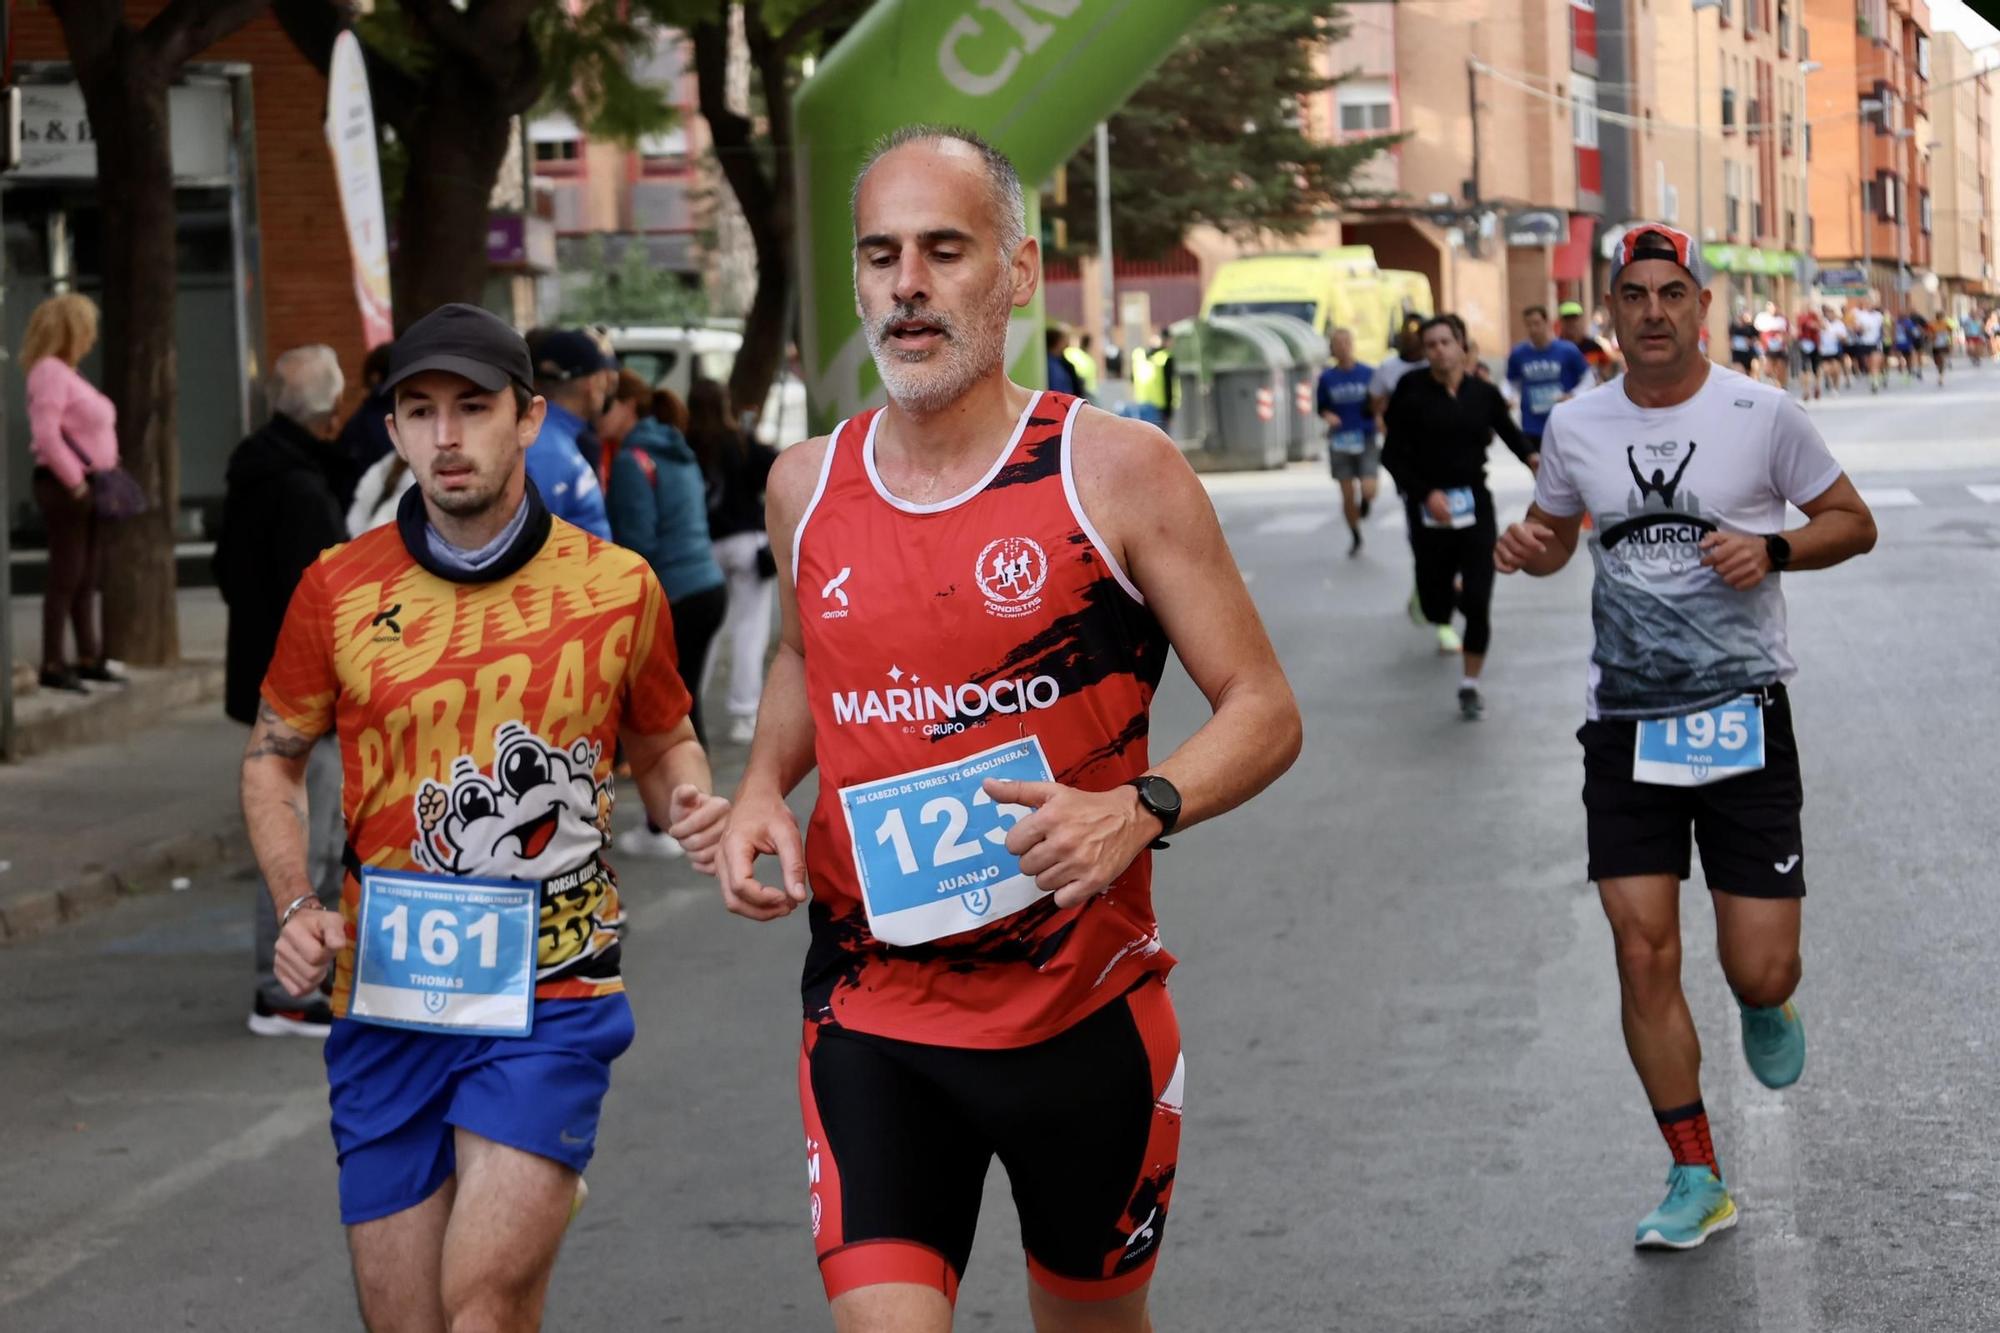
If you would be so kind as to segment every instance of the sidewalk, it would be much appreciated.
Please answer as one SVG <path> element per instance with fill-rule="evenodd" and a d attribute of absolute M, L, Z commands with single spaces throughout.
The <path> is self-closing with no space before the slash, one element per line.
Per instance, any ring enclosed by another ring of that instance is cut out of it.
<path fill-rule="evenodd" d="M 218 701 L 181 709 L 113 741 L 64 749 L 0 768 L 0 940 L 24 936 L 117 902 L 125 894 L 170 890 L 173 880 L 247 855 L 237 800 L 237 776 L 248 729 L 223 718 Z"/>
<path fill-rule="evenodd" d="M 237 771 L 248 730 L 222 716 L 220 699 L 226 611 L 214 589 L 189 589 L 179 594 L 183 666 L 160 671 L 134 671 L 131 685 L 98 689 L 88 696 L 40 691 L 16 697 L 19 761 L 0 764 L 0 941 L 30 934 L 111 904 L 128 893 L 170 891 L 172 880 L 247 854 L 237 807 Z M 16 661 L 36 662 L 41 648 L 39 596 L 16 596 L 11 606 Z"/>
<path fill-rule="evenodd" d="M 182 707 L 212 704 L 218 709 L 223 687 L 223 661 L 228 613 L 213 588 L 183 589 L 178 596 L 182 663 L 162 670 L 131 668 L 127 685 L 95 687 L 89 694 L 24 688 L 22 678 L 30 682 L 42 652 L 41 599 L 38 595 L 16 595 L 11 601 L 12 645 L 16 668 L 14 761 L 25 762 L 52 751 L 118 739 Z"/>

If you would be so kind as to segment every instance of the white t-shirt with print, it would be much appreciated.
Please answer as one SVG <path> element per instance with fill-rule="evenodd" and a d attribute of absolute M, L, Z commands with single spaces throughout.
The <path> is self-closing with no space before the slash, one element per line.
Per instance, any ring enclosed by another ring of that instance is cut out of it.
<path fill-rule="evenodd" d="M 1865 344 L 1879 344 L 1882 340 L 1884 317 L 1881 311 L 1870 309 L 1863 309 L 1855 313 L 1855 341 Z"/>
<path fill-rule="evenodd" d="M 1591 515 L 1588 545 L 1595 568 L 1592 609 L 1595 637 L 1587 706 L 1589 717 L 1668 717 L 1724 703 L 1744 690 L 1791 679 L 1797 669 L 1788 647 L 1781 579 L 1775 572 L 1749 591 L 1736 591 L 1703 564 L 1699 541 L 1713 530 L 1766 535 L 1784 529 L 1787 502 L 1803 506 L 1825 493 L 1843 472 L 1801 407 L 1780 389 L 1712 364 L 1702 388 L 1679 406 L 1641 408 L 1626 395 L 1623 378 L 1555 407 L 1543 438 L 1535 504 L 1551 516 Z"/>

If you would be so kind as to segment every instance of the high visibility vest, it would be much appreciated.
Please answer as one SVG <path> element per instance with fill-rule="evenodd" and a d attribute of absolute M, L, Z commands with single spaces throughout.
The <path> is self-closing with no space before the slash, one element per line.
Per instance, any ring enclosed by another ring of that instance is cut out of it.
<path fill-rule="evenodd" d="M 1153 406 L 1164 412 L 1169 404 L 1169 387 L 1164 367 L 1171 354 L 1164 349 L 1138 351 L 1133 360 L 1133 384 L 1135 400 L 1141 404 Z"/>
<path fill-rule="evenodd" d="M 1079 347 L 1068 347 L 1062 355 L 1075 374 L 1081 387 L 1085 393 L 1095 393 L 1097 386 L 1097 366 L 1094 359 Z"/>

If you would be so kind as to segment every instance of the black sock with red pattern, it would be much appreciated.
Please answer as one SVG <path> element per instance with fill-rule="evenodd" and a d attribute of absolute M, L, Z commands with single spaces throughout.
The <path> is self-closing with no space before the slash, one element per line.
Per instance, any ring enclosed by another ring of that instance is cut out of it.
<path fill-rule="evenodd" d="M 1711 1136 L 1708 1118 L 1701 1100 L 1686 1105 L 1666 1110 L 1655 1109 L 1656 1120 L 1677 1165 L 1707 1165 L 1720 1179 L 1720 1172 Z"/>

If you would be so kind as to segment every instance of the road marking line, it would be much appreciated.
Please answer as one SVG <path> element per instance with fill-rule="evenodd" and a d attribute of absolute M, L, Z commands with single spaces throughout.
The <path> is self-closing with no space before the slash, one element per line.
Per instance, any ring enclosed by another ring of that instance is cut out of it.
<path fill-rule="evenodd" d="M 243 1131 L 92 1212 L 41 1236 L 0 1268 L 0 1308 L 22 1301 L 118 1244 L 117 1233 L 223 1171 L 261 1159 L 302 1134 L 326 1124 L 326 1092 L 321 1085 L 290 1096 L 278 1108 Z"/>
<path fill-rule="evenodd" d="M 2000 503 L 2000 484 L 1969 484 L 1966 489 L 1976 498 L 1984 503 L 1992 504 Z"/>
<path fill-rule="evenodd" d="M 1923 503 L 1911 489 L 1898 487 L 1862 488 L 1859 493 L 1871 509 L 1883 508 L 1916 507 Z"/>
<path fill-rule="evenodd" d="M 1304 513 L 1285 514 L 1270 518 L 1259 524 L 1254 530 L 1256 536 L 1299 535 L 1315 532 L 1329 525 L 1332 521 L 1331 515 L 1316 510 Z"/>
<path fill-rule="evenodd" d="M 1741 1111 L 1745 1134 L 1739 1153 L 1750 1166 L 1744 1177 L 1753 1178 L 1752 1201 L 1756 1207 L 1745 1217 L 1751 1253 L 1758 1333 L 1805 1333 L 1815 1327 L 1807 1286 L 1807 1243 L 1797 1234 L 1796 1201 L 1798 1189 L 1796 1148 L 1788 1104 L 1751 1077 L 1738 1055 L 1734 1102 Z"/>

